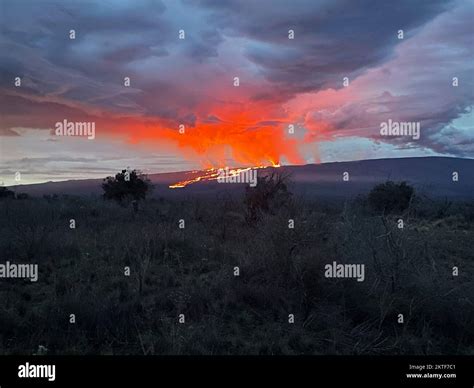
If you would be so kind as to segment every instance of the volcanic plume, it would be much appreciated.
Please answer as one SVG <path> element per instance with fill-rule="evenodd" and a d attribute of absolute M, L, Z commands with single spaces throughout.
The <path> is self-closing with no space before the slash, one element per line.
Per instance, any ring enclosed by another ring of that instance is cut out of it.
<path fill-rule="evenodd" d="M 135 125 L 133 131 L 128 132 L 129 140 L 134 143 L 148 143 L 160 145 L 165 144 L 177 150 L 183 158 L 199 162 L 203 169 L 221 168 L 226 166 L 243 167 L 276 166 L 283 160 L 293 164 L 304 164 L 304 159 L 300 153 L 299 146 L 301 142 L 294 133 L 288 132 L 288 127 L 292 122 L 287 112 L 282 111 L 280 103 L 271 101 L 253 101 L 247 96 L 239 96 L 234 100 L 223 103 L 211 103 L 203 101 L 195 107 L 192 113 L 180 112 L 181 120 L 165 120 L 143 124 Z"/>
<path fill-rule="evenodd" d="M 198 161 L 204 170 L 201 175 L 197 175 L 185 181 L 174 184 L 169 188 L 176 188 L 200 181 L 217 179 L 217 169 L 226 167 L 231 163 L 235 167 L 231 170 L 237 174 L 249 168 L 278 167 L 283 158 L 294 164 L 302 164 L 303 160 L 298 151 L 298 142 L 285 134 L 281 124 L 278 126 L 273 123 L 267 123 L 259 124 L 242 114 L 234 120 L 216 120 L 216 122 L 199 123 L 195 126 L 187 129 L 182 134 L 179 130 L 146 128 L 134 132 L 134 141 L 158 140 L 160 139 L 173 142 L 184 158 Z"/>

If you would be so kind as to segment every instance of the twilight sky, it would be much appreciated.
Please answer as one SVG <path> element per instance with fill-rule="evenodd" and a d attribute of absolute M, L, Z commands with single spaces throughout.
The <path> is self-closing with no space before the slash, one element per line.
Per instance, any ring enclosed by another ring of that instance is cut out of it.
<path fill-rule="evenodd" d="M 0 0 L 0 184 L 14 184 L 15 171 L 21 172 L 21 183 L 107 176 L 127 166 L 151 173 L 214 166 L 293 164 L 377 158 L 440 155 L 474 158 L 474 0 L 447 1 L 231 0 L 110 0 L 94 1 Z M 421 136 L 418 140 L 405 136 L 381 137 L 380 124 L 389 120 L 396 122 L 420 122 Z M 55 124 L 66 119 L 71 122 L 95 122 L 95 138 L 56 136 Z M 124 85 L 124 77 L 130 77 L 130 86 Z M 16 77 L 21 78 L 21 86 L 14 85 Z M 180 124 L 185 126 L 185 133 L 178 132 Z M 70 39 L 70 29 L 75 31 L 75 39 Z M 294 39 L 289 39 L 289 30 L 294 30 Z M 234 77 L 239 77 L 239 86 L 234 86 Z M 289 124 L 294 125 L 294 133 L 288 132 Z M 458 78 L 458 86 L 453 86 L 453 77 Z M 403 30 L 404 38 L 399 40 L 399 30 Z M 184 39 L 180 39 L 179 30 L 184 30 Z"/>

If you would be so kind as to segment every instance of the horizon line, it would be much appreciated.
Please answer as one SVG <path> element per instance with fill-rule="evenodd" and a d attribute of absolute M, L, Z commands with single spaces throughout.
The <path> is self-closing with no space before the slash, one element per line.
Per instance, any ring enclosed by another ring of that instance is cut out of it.
<path fill-rule="evenodd" d="M 434 155 L 430 156 L 420 156 L 398 157 L 375 158 L 363 159 L 358 159 L 343 161 L 332 161 L 316 163 L 296 164 L 291 164 L 281 165 L 277 168 L 286 167 L 295 167 L 317 165 L 326 165 L 340 163 L 348 163 L 369 161 L 415 159 L 423 159 L 436 158 L 466 160 L 474 160 L 474 157 L 464 157 L 440 155 Z M 101 178 L 82 178 L 76 179 L 54 180 L 50 180 L 39 182 L 21 184 L 11 185 L 0 185 L 2 187 L 14 188 L 18 187 L 36 185 L 51 183 L 56 183 L 73 182 L 91 180 L 102 180 L 113 175 L 108 175 Z M 173 174 L 194 173 L 206 171 L 208 169 L 196 169 L 192 170 L 185 170 L 164 172 L 148 173 L 143 173 L 147 176 Z M 256 166 L 225 166 L 231 168 L 245 168 L 254 167 Z M 275 168 L 275 166 L 267 166 L 264 168 Z M 224 168 L 226 167 L 215 167 L 215 169 Z M 139 168 L 131 170 L 141 171 Z"/>

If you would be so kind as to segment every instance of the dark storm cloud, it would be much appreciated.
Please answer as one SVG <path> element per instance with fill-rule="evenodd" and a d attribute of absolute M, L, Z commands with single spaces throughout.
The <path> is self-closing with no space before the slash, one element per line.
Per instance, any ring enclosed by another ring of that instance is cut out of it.
<path fill-rule="evenodd" d="M 390 57 L 394 46 L 398 44 L 397 31 L 401 29 L 405 31 L 405 39 L 412 35 L 413 30 L 448 8 L 449 1 L 430 1 L 416 2 L 405 0 L 395 2 L 370 0 L 360 1 L 309 1 L 264 0 L 252 2 L 243 0 L 218 1 L 214 0 L 201 0 L 198 4 L 211 10 L 211 15 L 208 20 L 217 26 L 228 35 L 242 37 L 246 37 L 249 41 L 246 51 L 248 58 L 260 67 L 261 73 L 274 84 L 278 85 L 280 93 L 292 94 L 329 87 L 339 87 L 343 76 L 354 78 L 366 69 Z M 288 39 L 288 29 L 294 30 L 295 36 L 293 40 Z M 186 4 L 196 4 L 193 0 Z"/>
<path fill-rule="evenodd" d="M 474 157 L 474 124 L 472 110 L 474 103 L 474 57 L 473 46 L 474 26 L 471 21 L 474 14 L 474 3 L 460 2 L 457 6 L 437 18 L 411 39 L 404 42 L 397 48 L 395 58 L 381 65 L 370 73 L 355 80 L 353 87 L 358 91 L 363 91 L 363 95 L 350 99 L 333 111 L 315 109 L 311 114 L 313 121 L 329 123 L 337 133 L 342 134 L 346 132 L 394 144 L 401 148 L 427 148 L 440 153 L 470 157 Z M 379 131 L 380 123 L 389 119 L 396 121 L 419 122 L 421 127 L 421 138 L 415 142 L 396 137 L 380 139 Z M 453 121 L 462 119 L 465 128 L 458 127 Z M 453 77 L 458 79 L 458 86 L 453 86 Z"/>
<path fill-rule="evenodd" d="M 179 87 L 180 79 L 173 72 L 186 62 L 189 70 L 196 63 L 202 63 L 218 56 L 217 46 L 224 40 L 215 27 L 193 21 L 195 14 L 184 15 L 184 8 L 176 8 L 177 2 L 169 2 L 166 6 L 160 1 L 135 1 L 91 2 L 61 1 L 39 2 L 10 0 L 3 3 L 2 32 L 0 36 L 0 48 L 5 55 L 0 58 L 0 87 L 4 88 L 4 108 L 15 105 L 13 78 L 22 77 L 22 92 L 39 96 L 55 96 L 59 99 L 93 105 L 112 111 L 121 111 L 125 113 L 177 119 L 190 114 L 200 97 Z M 186 28 L 187 40 L 178 41 L 178 30 L 182 27 Z M 173 55 L 166 68 L 156 68 L 162 63 L 161 59 Z M 131 77 L 131 88 L 123 88 L 123 80 L 125 76 Z M 68 32 L 75 29 L 76 39 L 70 41 Z"/>
<path fill-rule="evenodd" d="M 167 30 L 167 24 L 163 16 L 164 4 L 160 1 L 122 2 L 81 2 L 69 1 L 59 2 L 7 1 L 4 7 L 3 28 L 3 38 L 41 52 L 41 57 L 47 61 L 62 66 L 79 70 L 86 74 L 98 74 L 107 77 L 107 68 L 114 68 L 125 62 L 151 54 L 151 48 L 167 41 L 171 32 Z M 69 39 L 69 32 L 72 28 L 76 31 L 76 38 L 73 45 Z"/>
<path fill-rule="evenodd" d="M 140 88 L 147 89 L 147 84 L 133 62 L 180 51 L 196 63 L 218 57 L 218 45 L 224 41 L 223 35 L 249 39 L 244 51 L 248 58 L 258 66 L 262 75 L 272 83 L 280 99 L 288 98 L 294 93 L 339 86 L 342 76 L 355 77 L 365 69 L 388 57 L 397 43 L 396 31 L 403 28 L 407 34 L 413 29 L 443 10 L 446 2 L 436 1 L 414 3 L 410 1 L 393 2 L 303 1 L 215 1 L 185 2 L 185 7 L 177 7 L 175 2 L 145 1 L 93 2 L 52 2 L 8 1 L 4 9 L 3 44 L 10 54 L 0 61 L 0 67 L 9 80 L 13 74 L 29 74 L 31 64 L 21 61 L 27 51 L 39 70 L 54 66 L 63 70 L 58 76 L 57 82 L 67 83 L 76 73 L 94 80 L 100 88 L 107 89 L 110 83 L 119 83 L 125 74 L 134 75 Z M 188 39 L 179 46 L 177 40 L 178 26 L 185 24 Z M 83 100 L 88 98 L 80 93 L 77 87 L 65 97 Z M 70 29 L 76 30 L 76 40 L 71 44 L 68 35 Z M 41 85 L 41 77 L 37 76 L 39 90 L 46 92 L 49 85 Z M 295 29 L 295 40 L 287 39 L 287 30 Z M 265 98 L 265 94 L 259 93 L 253 99 Z M 198 20 L 190 20 L 195 13 Z"/>

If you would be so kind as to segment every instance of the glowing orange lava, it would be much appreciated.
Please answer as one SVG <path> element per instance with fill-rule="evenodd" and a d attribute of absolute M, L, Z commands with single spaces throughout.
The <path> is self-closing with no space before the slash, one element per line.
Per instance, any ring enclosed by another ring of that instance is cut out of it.
<path fill-rule="evenodd" d="M 172 189 L 179 188 L 183 188 L 191 184 L 204 181 L 208 181 L 217 180 L 220 174 L 219 173 L 220 168 L 211 168 L 201 171 L 192 171 L 187 174 L 192 174 L 198 172 L 202 173 L 202 174 L 188 180 L 184 180 L 168 186 Z M 233 176 L 235 176 L 250 170 L 270 168 L 276 168 L 280 167 L 280 163 L 272 163 L 272 166 L 257 166 L 241 168 L 229 168 L 228 173 Z"/>

